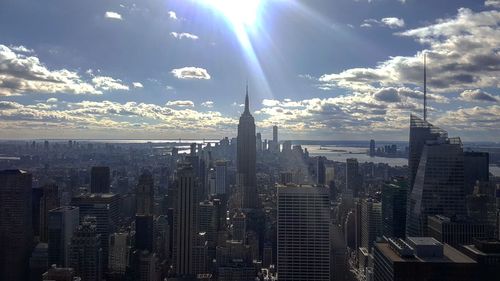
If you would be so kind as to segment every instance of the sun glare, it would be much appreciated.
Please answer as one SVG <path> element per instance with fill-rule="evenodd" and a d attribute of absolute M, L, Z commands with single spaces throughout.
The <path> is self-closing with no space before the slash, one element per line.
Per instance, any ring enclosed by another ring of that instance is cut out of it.
<path fill-rule="evenodd" d="M 253 26 L 256 22 L 258 15 L 259 10 L 262 0 L 203 0 L 204 3 L 207 4 L 218 11 L 220 13 L 229 21 L 234 25 L 241 25 L 249 27 Z"/>

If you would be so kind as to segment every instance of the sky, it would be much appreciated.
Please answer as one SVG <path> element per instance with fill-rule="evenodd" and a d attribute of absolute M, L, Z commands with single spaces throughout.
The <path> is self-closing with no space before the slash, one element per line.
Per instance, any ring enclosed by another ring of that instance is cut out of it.
<path fill-rule="evenodd" d="M 467 141 L 500 141 L 500 0 L 301 0 L 148 0 L 136 1 L 1 0 L 0 5 L 0 139 L 192 139 L 234 137 L 248 84 L 251 111 L 256 120 L 257 131 L 271 139 L 273 125 L 279 125 L 281 139 L 319 140 L 408 140 L 409 114 L 423 115 L 423 56 L 427 61 L 428 121 Z"/>

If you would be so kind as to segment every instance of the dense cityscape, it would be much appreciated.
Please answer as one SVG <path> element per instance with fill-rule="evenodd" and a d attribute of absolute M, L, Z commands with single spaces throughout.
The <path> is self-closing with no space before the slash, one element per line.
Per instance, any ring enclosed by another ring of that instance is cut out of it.
<path fill-rule="evenodd" d="M 0 0 L 0 281 L 500 281 L 500 0 L 144 0 L 72 1 Z"/>
<path fill-rule="evenodd" d="M 60 281 L 83 280 L 228 280 L 496 280 L 500 263 L 500 178 L 489 174 L 489 152 L 466 151 L 459 137 L 448 137 L 446 131 L 415 115 L 410 116 L 409 146 L 404 148 L 408 156 L 408 165 L 392 167 L 386 164 L 359 163 L 356 158 L 348 158 L 345 163 L 332 161 L 323 156 L 310 156 L 308 151 L 290 141 L 279 141 L 278 126 L 274 126 L 272 140 L 262 140 L 249 109 L 249 97 L 247 92 L 244 111 L 238 124 L 237 137 L 216 142 L 190 143 L 188 151 L 179 151 L 186 143 L 112 143 L 69 141 L 2 142 L 0 153 L 11 156 L 2 158 L 0 176 L 1 280 L 53 280 Z M 379 148 L 372 139 L 366 153 L 372 156 L 383 151 L 394 154 L 398 149 L 394 144 Z"/>

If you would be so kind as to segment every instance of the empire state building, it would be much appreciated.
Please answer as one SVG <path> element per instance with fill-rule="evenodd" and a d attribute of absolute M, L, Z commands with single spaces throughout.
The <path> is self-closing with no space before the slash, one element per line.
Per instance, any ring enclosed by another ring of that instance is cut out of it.
<path fill-rule="evenodd" d="M 247 85 L 245 101 L 245 108 L 239 120 L 237 142 L 237 161 L 238 183 L 242 189 L 242 208 L 254 209 L 256 206 L 256 131 L 254 118 L 251 114 L 249 108 L 248 87 Z"/>

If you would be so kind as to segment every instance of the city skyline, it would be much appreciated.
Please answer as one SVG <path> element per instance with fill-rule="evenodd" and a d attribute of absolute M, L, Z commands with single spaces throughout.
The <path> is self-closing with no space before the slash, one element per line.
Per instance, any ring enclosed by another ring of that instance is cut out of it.
<path fill-rule="evenodd" d="M 62 138 L 67 139 L 187 139 L 233 137 L 241 112 L 245 81 L 250 85 L 251 106 L 257 129 L 266 140 L 271 138 L 273 124 L 280 127 L 281 139 L 342 140 L 376 139 L 381 140 L 407 140 L 409 113 L 422 115 L 423 95 L 423 53 L 427 54 L 428 120 L 445 128 L 453 135 L 460 135 L 464 141 L 496 141 L 500 135 L 498 128 L 500 112 L 498 46 L 500 14 L 498 1 L 454 1 L 445 5 L 426 1 L 397 0 L 361 1 L 247 1 L 240 7 L 225 1 L 200 0 L 136 3 L 132 1 L 69 3 L 61 1 L 51 4 L 23 1 L 4 1 L 0 6 L 0 112 L 2 139 Z"/>

